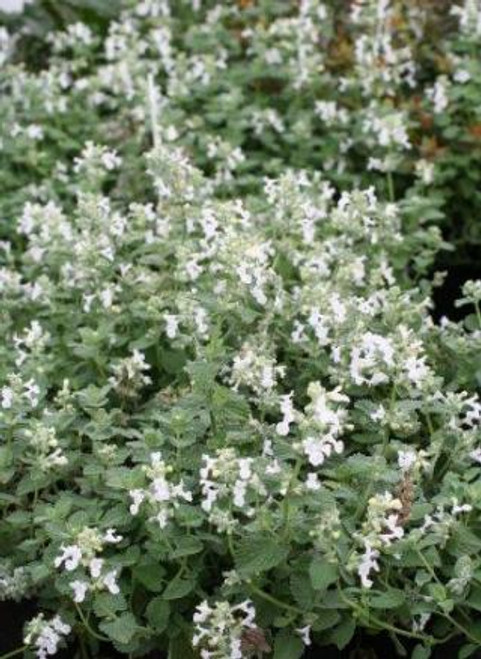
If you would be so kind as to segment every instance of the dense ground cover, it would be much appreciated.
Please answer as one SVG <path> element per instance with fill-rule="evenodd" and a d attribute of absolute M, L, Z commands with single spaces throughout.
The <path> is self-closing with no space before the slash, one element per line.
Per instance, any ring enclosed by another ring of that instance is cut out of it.
<path fill-rule="evenodd" d="M 389 639 L 390 651 L 420 659 L 448 651 L 467 659 L 481 648 L 480 468 L 481 282 L 470 278 L 477 271 L 481 165 L 481 4 L 476 0 L 455 3 L 406 0 L 221 2 L 148 0 L 106 5 L 78 0 L 61 6 L 47 1 L 30 4 L 21 15 L 5 15 L 0 34 L 0 217 L 1 358 L 0 363 L 0 598 L 26 612 L 22 639 L 12 637 L 7 656 L 45 657 L 63 649 L 78 658 L 113 656 L 224 659 L 264 655 L 292 659 L 325 646 L 344 655 Z M 441 315 L 443 268 L 459 261 L 470 275 L 463 283 L 456 321 Z"/>

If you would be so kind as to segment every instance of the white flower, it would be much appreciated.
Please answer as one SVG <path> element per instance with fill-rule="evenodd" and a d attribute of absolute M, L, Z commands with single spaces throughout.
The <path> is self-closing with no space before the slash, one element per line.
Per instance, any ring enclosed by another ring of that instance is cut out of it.
<path fill-rule="evenodd" d="M 111 594 L 116 595 L 120 593 L 120 589 L 118 585 L 116 580 L 117 574 L 117 570 L 112 570 L 106 574 L 103 578 L 103 583 L 108 590 Z"/>
<path fill-rule="evenodd" d="M 427 91 L 427 96 L 432 102 L 434 106 L 433 110 L 435 114 L 440 114 L 445 111 L 449 104 L 449 100 L 447 94 L 449 83 L 447 76 L 443 75 L 438 78 L 433 87 L 429 88 Z"/>
<path fill-rule="evenodd" d="M 165 502 L 171 500 L 171 493 L 168 481 L 164 477 L 160 477 L 153 480 L 152 484 L 152 488 L 153 498 L 158 502 Z"/>
<path fill-rule="evenodd" d="M 366 544 L 365 551 L 361 558 L 358 568 L 358 574 L 361 580 L 361 583 L 364 588 L 371 588 L 374 582 L 369 577 L 372 570 L 376 571 L 378 572 L 380 568 L 377 560 L 379 557 L 379 552 L 373 549 L 370 545 Z"/>
<path fill-rule="evenodd" d="M 61 567 L 63 563 L 65 568 L 68 571 L 72 571 L 76 569 L 79 565 L 81 561 L 82 557 L 82 552 L 80 547 L 76 545 L 72 545 L 68 546 L 61 546 L 62 554 L 57 557 L 54 562 L 55 567 Z"/>
<path fill-rule="evenodd" d="M 29 401 L 33 408 L 38 405 L 39 399 L 40 389 L 33 379 L 24 384 L 24 395 Z"/>
<path fill-rule="evenodd" d="M 478 448 L 470 452 L 470 454 L 469 454 L 471 458 L 472 459 L 480 464 L 481 464 L 481 448 Z"/>
<path fill-rule="evenodd" d="M 467 82 L 471 79 L 471 76 L 469 72 L 465 70 L 456 70 L 453 76 L 454 81 L 458 82 L 462 84 L 466 83 Z"/>
<path fill-rule="evenodd" d="M 166 334 L 169 339 L 173 339 L 177 336 L 179 323 L 179 316 L 172 314 L 165 314 L 164 318 L 166 322 Z"/>
<path fill-rule="evenodd" d="M 100 576 L 104 562 L 104 560 L 99 558 L 95 558 L 90 561 L 89 565 L 90 573 L 92 577 L 93 578 L 97 578 Z"/>
<path fill-rule="evenodd" d="M 119 534 L 116 535 L 115 530 L 114 528 L 108 528 L 103 537 L 104 542 L 106 542 L 112 544 L 116 544 L 122 541 L 123 537 Z"/>
<path fill-rule="evenodd" d="M 80 580 L 76 580 L 72 582 L 71 581 L 70 586 L 74 592 L 74 602 L 79 603 L 83 602 L 85 598 L 87 592 L 89 588 L 88 583 Z"/>
<path fill-rule="evenodd" d="M 398 451 L 398 464 L 400 468 L 403 473 L 409 472 L 416 462 L 417 456 L 414 450 L 411 449 L 406 451 L 401 451 L 403 450 Z"/>
<path fill-rule="evenodd" d="M 43 614 L 39 614 L 37 617 L 29 621 L 26 626 L 26 633 L 24 639 L 26 645 L 32 645 L 36 650 L 37 659 L 46 659 L 47 656 L 56 654 L 60 642 L 62 638 L 70 633 L 71 627 L 58 616 L 56 616 L 49 622 L 45 620 Z"/>
<path fill-rule="evenodd" d="M 292 402 L 293 391 L 287 395 L 281 396 L 281 403 L 280 407 L 283 414 L 283 420 L 276 425 L 276 433 L 282 436 L 287 436 L 289 432 L 289 425 L 294 422 L 295 418 L 294 409 Z"/>
<path fill-rule="evenodd" d="M 453 503 L 452 512 L 453 515 L 457 515 L 463 513 L 472 511 L 472 506 L 469 504 L 464 504 L 460 505 L 458 504 L 456 499 L 453 499 Z"/>
<path fill-rule="evenodd" d="M 311 472 L 307 475 L 307 478 L 305 482 L 306 489 L 310 490 L 315 491 L 319 490 L 321 487 L 321 483 L 320 485 L 318 474 Z"/>
<path fill-rule="evenodd" d="M 195 648 L 200 645 L 204 646 L 200 651 L 201 658 L 222 657 L 229 659 L 242 659 L 241 643 L 244 630 L 255 628 L 255 610 L 252 603 L 248 600 L 238 605 L 232 606 L 228 601 L 220 601 L 211 606 L 205 601 L 198 605 L 193 617 L 195 628 L 192 644 Z"/>
<path fill-rule="evenodd" d="M 311 645 L 310 630 L 311 632 L 311 625 L 306 625 L 306 626 L 302 628 L 298 628 L 295 630 L 301 637 L 302 642 L 307 646 Z"/>
<path fill-rule="evenodd" d="M 302 441 L 302 445 L 310 463 L 314 466 L 318 466 L 323 464 L 326 457 L 328 457 L 333 453 L 341 454 L 344 449 L 344 445 L 342 441 L 333 439 L 332 437 L 318 438 L 311 436 Z"/>
<path fill-rule="evenodd" d="M 0 11 L 7 13 L 21 13 L 24 9 L 25 5 L 30 4 L 34 0 L 0 0 Z"/>
<path fill-rule="evenodd" d="M 425 185 L 431 184 L 434 180 L 434 174 L 435 168 L 434 163 L 429 161 L 425 159 L 421 159 L 416 162 L 415 168 L 416 173 L 420 178 Z"/>
<path fill-rule="evenodd" d="M 402 538 L 404 534 L 404 530 L 399 524 L 399 515 L 394 513 L 388 516 L 384 521 L 384 525 L 388 532 L 378 535 L 384 544 L 388 545 L 395 540 Z"/>
<path fill-rule="evenodd" d="M 117 168 L 122 164 L 122 160 L 115 151 L 104 151 L 101 157 L 101 161 L 103 165 L 107 171 L 111 171 Z"/>
<path fill-rule="evenodd" d="M 247 483 L 240 479 L 235 482 L 233 489 L 233 498 L 234 504 L 238 507 L 244 507 L 245 503 L 245 497 L 247 489 Z"/>
<path fill-rule="evenodd" d="M 12 407 L 14 396 L 13 390 L 9 387 L 5 386 L 1 389 L 1 393 L 2 401 L 1 405 L 3 409 L 9 409 Z"/>
<path fill-rule="evenodd" d="M 385 419 L 386 415 L 386 411 L 383 405 L 381 403 L 376 409 L 375 411 L 370 413 L 370 418 L 375 421 L 382 421 Z"/>
<path fill-rule="evenodd" d="M 431 617 L 431 613 L 423 613 L 419 615 L 419 619 L 418 620 L 414 619 L 412 624 L 412 628 L 413 632 L 417 633 L 421 633 L 425 629 L 426 625 Z"/>
<path fill-rule="evenodd" d="M 138 514 L 140 506 L 145 499 L 146 496 L 143 490 L 135 489 L 137 490 L 129 490 L 129 494 L 132 500 L 132 503 L 129 508 L 130 512 L 134 516 Z"/>

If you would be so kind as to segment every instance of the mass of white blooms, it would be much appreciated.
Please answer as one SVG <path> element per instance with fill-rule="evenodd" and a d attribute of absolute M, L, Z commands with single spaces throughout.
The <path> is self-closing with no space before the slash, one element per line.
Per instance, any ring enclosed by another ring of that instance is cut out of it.
<path fill-rule="evenodd" d="M 30 601 L 22 636 L 6 652 L 45 659 L 67 645 L 68 657 L 167 655 L 172 658 L 239 659 L 260 656 L 291 659 L 334 644 L 342 656 L 365 652 L 364 641 L 376 635 L 402 654 L 424 659 L 447 640 L 466 659 L 481 645 L 478 611 L 481 598 L 481 284 L 474 254 L 480 242 L 481 126 L 481 5 L 479 0 L 440 2 L 405 0 L 263 0 L 141 0 L 53 2 L 0 0 L 0 334 L 0 601 Z"/>

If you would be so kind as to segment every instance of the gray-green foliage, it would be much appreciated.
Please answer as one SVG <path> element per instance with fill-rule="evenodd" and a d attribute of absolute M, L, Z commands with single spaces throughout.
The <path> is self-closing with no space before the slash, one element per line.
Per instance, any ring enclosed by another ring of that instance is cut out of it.
<path fill-rule="evenodd" d="M 295 659 L 310 640 L 344 650 L 359 627 L 418 642 L 413 657 L 427 657 L 434 645 L 459 636 L 465 658 L 481 643 L 480 495 L 479 386 L 481 325 L 479 281 L 466 283 L 460 304 L 473 306 L 465 324 L 431 321 L 431 287 L 425 276 L 444 243 L 438 226 L 449 189 L 442 182 L 443 162 L 422 158 L 410 102 L 422 78 L 403 39 L 424 57 L 416 20 L 431 18 L 413 6 L 405 16 L 400 3 L 386 3 L 383 16 L 370 1 L 344 17 L 350 33 L 332 53 L 337 16 L 335 3 L 302 2 L 298 9 L 278 3 L 231 2 L 196 10 L 190 3 L 132 2 L 104 38 L 80 23 L 48 39 L 52 51 L 46 68 L 32 73 L 10 60 L 8 35 L 4 34 L 1 212 L 5 219 L 1 246 L 0 451 L 0 598 L 33 598 L 40 612 L 25 628 L 25 644 L 38 656 L 66 641 L 74 651 L 98 655 L 101 642 L 140 656 L 160 647 L 174 657 L 231 658 L 272 651 L 276 659 Z M 453 98 L 478 78 L 476 29 L 462 12 L 460 32 L 447 32 L 466 56 L 471 78 L 450 81 Z M 384 29 L 404 16 L 398 35 L 387 31 L 389 62 L 372 62 L 379 20 Z M 421 103 L 433 103 L 441 125 L 448 114 L 440 78 Z"/>

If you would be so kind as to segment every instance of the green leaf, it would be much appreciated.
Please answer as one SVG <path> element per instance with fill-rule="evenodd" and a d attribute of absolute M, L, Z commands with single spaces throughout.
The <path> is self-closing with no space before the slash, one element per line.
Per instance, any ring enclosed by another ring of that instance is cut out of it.
<path fill-rule="evenodd" d="M 183 635 L 175 637 L 171 639 L 169 644 L 168 659 L 195 659 L 199 656 L 193 649 L 190 640 Z"/>
<path fill-rule="evenodd" d="M 310 580 L 308 575 L 304 573 L 295 572 L 290 575 L 290 590 L 298 605 L 307 611 L 313 607 L 314 599 L 314 592 L 311 586 Z"/>
<path fill-rule="evenodd" d="M 190 579 L 185 579 L 181 577 L 176 576 L 167 586 L 162 594 L 163 600 L 172 600 L 179 599 L 185 596 L 190 593 L 194 586 L 194 582 Z"/>
<path fill-rule="evenodd" d="M 167 601 L 160 597 L 155 597 L 149 604 L 146 609 L 146 613 L 147 619 L 158 634 L 166 629 L 169 618 L 170 612 L 170 607 Z"/>
<path fill-rule="evenodd" d="M 481 612 L 481 588 L 476 587 L 471 590 L 468 598 L 465 603 L 468 606 L 476 610 Z"/>
<path fill-rule="evenodd" d="M 315 631 L 323 631 L 332 628 L 341 620 L 341 616 L 337 610 L 331 609 L 325 609 L 318 613 L 318 616 L 316 620 L 312 625 L 312 629 Z"/>
<path fill-rule="evenodd" d="M 405 597 L 403 591 L 394 589 L 389 590 L 379 595 L 374 595 L 370 600 L 370 604 L 373 608 L 386 609 L 398 608 L 400 606 L 405 602 Z"/>
<path fill-rule="evenodd" d="M 130 613 L 125 613 L 113 621 L 101 622 L 99 626 L 102 631 L 114 641 L 121 643 L 128 643 L 134 636 L 137 630 L 137 625 L 135 617 Z"/>
<path fill-rule="evenodd" d="M 185 352 L 181 350 L 163 350 L 161 354 L 161 365 L 164 370 L 168 373 L 174 375 L 179 373 L 183 370 L 186 363 L 187 359 Z"/>
<path fill-rule="evenodd" d="M 328 562 L 324 559 L 319 557 L 314 558 L 309 568 L 309 574 L 312 586 L 316 590 L 326 590 L 330 584 L 334 583 L 338 576 L 338 569 L 336 565 Z"/>
<path fill-rule="evenodd" d="M 170 554 L 171 559 L 194 555 L 201 552 L 203 548 L 202 542 L 197 538 L 193 536 L 183 536 L 175 539 L 175 549 Z"/>
<path fill-rule="evenodd" d="M 476 644 L 468 644 L 461 647 L 458 653 L 458 659 L 468 659 L 468 657 L 472 656 L 479 648 L 480 647 Z"/>
<path fill-rule="evenodd" d="M 126 467 L 116 467 L 108 470 L 106 474 L 106 483 L 108 487 L 115 489 L 123 489 L 127 490 L 134 489 L 141 486 L 143 482 L 143 476 L 138 472 Z"/>
<path fill-rule="evenodd" d="M 293 634 L 283 630 L 276 635 L 274 646 L 274 652 L 273 659 L 299 659 L 302 655 L 304 651 L 304 646 L 302 641 L 298 636 L 294 636 Z"/>
<path fill-rule="evenodd" d="M 419 644 L 414 648 L 412 655 L 411 654 L 411 659 L 427 659 L 431 656 L 432 650 L 430 647 Z"/>
<path fill-rule="evenodd" d="M 5 446 L 6 447 L 0 447 L 0 483 L 5 484 L 11 479 L 15 472 L 14 469 L 10 468 L 13 462 L 13 453 L 10 448 Z"/>
<path fill-rule="evenodd" d="M 166 570 L 159 564 L 152 561 L 148 561 L 136 566 L 133 570 L 133 576 L 148 590 L 152 592 L 160 592 L 164 589 L 165 583 L 164 577 Z"/>
<path fill-rule="evenodd" d="M 347 646 L 351 640 L 354 634 L 355 630 L 355 620 L 351 617 L 347 617 L 331 632 L 330 637 L 331 642 L 334 643 L 339 650 L 343 650 Z"/>
<path fill-rule="evenodd" d="M 100 618 L 104 617 L 111 618 L 115 618 L 118 611 L 124 611 L 127 607 L 126 601 L 122 594 L 112 595 L 109 593 L 102 592 L 95 595 L 93 606 L 95 614 Z"/>
<path fill-rule="evenodd" d="M 236 567 L 243 576 L 254 575 L 267 571 L 282 562 L 287 557 L 288 549 L 270 536 L 260 534 L 253 537 L 246 537 L 239 542 L 235 552 L 235 559 Z"/>

